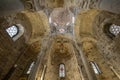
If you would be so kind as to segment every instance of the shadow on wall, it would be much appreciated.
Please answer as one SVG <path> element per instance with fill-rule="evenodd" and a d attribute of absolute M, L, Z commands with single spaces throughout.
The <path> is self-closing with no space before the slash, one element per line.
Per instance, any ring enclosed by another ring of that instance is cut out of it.
<path fill-rule="evenodd" d="M 13 13 L 19 12 L 23 10 L 24 10 L 24 5 L 19 1 L 21 0 L 0 0 L 0 16 L 9 15 Z"/>

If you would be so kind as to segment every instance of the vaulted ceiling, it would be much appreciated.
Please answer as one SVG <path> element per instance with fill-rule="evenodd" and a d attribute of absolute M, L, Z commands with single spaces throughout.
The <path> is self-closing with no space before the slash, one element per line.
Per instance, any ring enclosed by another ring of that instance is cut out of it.
<path fill-rule="evenodd" d="M 50 45 L 45 42 L 49 39 L 49 35 L 51 30 L 51 24 L 52 26 L 54 25 L 49 23 L 49 17 L 53 16 L 53 22 L 60 23 L 60 21 L 58 16 L 57 13 L 61 12 L 62 14 L 69 13 L 67 14 L 71 13 L 70 16 L 66 15 L 64 18 L 63 15 L 59 15 L 59 16 L 63 17 L 66 22 L 61 20 L 61 24 L 60 25 L 63 23 L 70 22 L 68 21 L 66 16 L 68 16 L 69 17 L 74 15 L 75 19 L 74 27 L 74 38 L 76 41 L 79 47 L 81 47 L 88 61 L 93 61 L 97 63 L 102 72 L 100 75 L 96 75 L 98 79 L 99 80 L 119 80 L 120 78 L 120 45 L 120 34 L 119 36 L 120 28 L 120 11 L 119 7 L 120 0 L 114 1 L 116 0 L 17 0 L 10 1 L 8 0 L 2 0 L 4 1 L 0 1 L 0 65 L 0 80 L 18 80 L 19 77 L 21 80 L 27 77 L 26 72 L 28 69 L 31 62 L 36 61 L 40 54 L 41 50 L 48 45 Z M 72 38 L 68 35 L 63 36 L 59 35 L 61 36 L 56 36 L 52 39 L 55 39 L 52 46 L 53 46 L 52 53 L 56 53 L 56 51 L 60 52 L 59 50 L 59 46 L 61 46 L 57 41 L 64 44 L 64 49 L 63 54 L 67 56 L 64 56 L 69 58 L 73 48 L 69 43 L 71 43 Z M 6 29 L 13 25 L 17 25 L 15 24 L 21 24 L 24 28 L 24 32 L 18 39 L 14 41 L 12 37 L 10 37 L 8 33 L 7 34 Z M 113 24 L 119 27 L 119 29 L 115 29 L 112 34 L 110 31 L 110 28 Z M 117 30 L 117 35 L 113 34 L 115 30 L 116 32 Z M 47 58 L 45 58 L 43 62 L 45 62 Z M 61 39 L 65 37 L 65 40 Z M 62 13 L 62 9 L 63 11 L 65 13 Z M 57 22 L 57 18 L 58 20 L 59 22 Z M 14 66 L 17 65 L 17 67 Z M 67 53 L 69 54 L 64 54 Z"/>

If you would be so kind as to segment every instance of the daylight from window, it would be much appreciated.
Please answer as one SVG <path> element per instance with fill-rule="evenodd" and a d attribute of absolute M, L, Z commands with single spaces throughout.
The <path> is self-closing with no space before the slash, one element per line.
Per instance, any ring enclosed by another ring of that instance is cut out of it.
<path fill-rule="evenodd" d="M 16 36 L 18 32 L 18 28 L 14 25 L 10 27 L 6 29 L 6 30 L 10 37 L 12 37 Z"/>
<path fill-rule="evenodd" d="M 110 26 L 110 32 L 116 36 L 120 33 L 120 26 L 113 24 Z"/>

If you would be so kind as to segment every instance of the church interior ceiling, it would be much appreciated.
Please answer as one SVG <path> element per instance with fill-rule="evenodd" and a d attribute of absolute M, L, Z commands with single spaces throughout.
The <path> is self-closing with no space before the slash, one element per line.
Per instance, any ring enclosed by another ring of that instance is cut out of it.
<path fill-rule="evenodd" d="M 0 80 L 120 80 L 120 4 L 120 0 L 1 0 L 0 3 Z"/>

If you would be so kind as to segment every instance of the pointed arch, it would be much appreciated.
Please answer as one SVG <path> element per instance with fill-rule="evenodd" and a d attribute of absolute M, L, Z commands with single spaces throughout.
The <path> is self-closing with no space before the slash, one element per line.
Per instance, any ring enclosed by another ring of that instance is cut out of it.
<path fill-rule="evenodd" d="M 16 24 L 14 25 L 13 25 L 6 29 L 6 31 L 13 40 L 14 41 L 15 41 L 21 37 L 24 33 L 24 27 L 20 24 Z"/>

